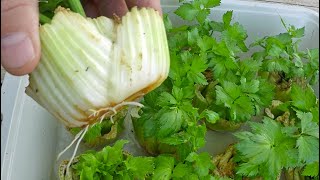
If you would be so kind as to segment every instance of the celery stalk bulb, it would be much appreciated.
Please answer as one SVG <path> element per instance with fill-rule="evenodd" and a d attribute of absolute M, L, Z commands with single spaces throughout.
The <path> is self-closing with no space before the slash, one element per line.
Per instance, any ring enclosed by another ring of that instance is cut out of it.
<path fill-rule="evenodd" d="M 58 6 L 51 22 L 40 27 L 41 53 L 41 59 L 39 64 L 35 70 L 29 75 L 29 85 L 26 90 L 26 93 L 68 127 L 83 127 L 95 123 L 105 115 L 107 111 L 114 107 L 120 108 L 119 104 L 130 101 L 134 101 L 157 87 L 167 78 L 170 64 L 168 47 L 164 24 L 162 18 L 157 11 L 147 8 L 139 9 L 135 7 L 123 17 L 121 19 L 115 20 L 104 17 L 99 17 L 94 19 L 84 17 L 79 14 Z"/>

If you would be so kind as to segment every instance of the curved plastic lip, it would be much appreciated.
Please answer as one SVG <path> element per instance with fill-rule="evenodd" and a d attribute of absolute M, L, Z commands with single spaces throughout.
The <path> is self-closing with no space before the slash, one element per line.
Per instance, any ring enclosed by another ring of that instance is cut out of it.
<path fill-rule="evenodd" d="M 235 4 L 235 0 L 222 0 L 220 6 L 213 9 L 218 10 L 222 10 L 226 11 L 231 9 L 238 12 L 249 12 L 263 14 L 272 14 L 279 15 L 286 14 L 284 15 L 289 16 L 296 17 L 296 13 L 301 13 L 304 17 L 310 21 L 311 21 L 319 27 L 319 13 L 313 10 L 301 6 L 289 4 L 285 4 L 274 2 L 267 2 L 244 0 L 237 0 Z M 174 8 L 178 7 L 179 1 L 177 0 L 163 0 L 161 1 L 162 7 L 163 9 L 170 8 Z"/>

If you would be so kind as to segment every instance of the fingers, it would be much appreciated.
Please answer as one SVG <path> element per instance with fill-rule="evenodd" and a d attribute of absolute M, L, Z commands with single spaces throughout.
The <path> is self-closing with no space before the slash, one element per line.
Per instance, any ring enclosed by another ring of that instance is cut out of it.
<path fill-rule="evenodd" d="M 14 75 L 23 75 L 31 72 L 36 66 L 40 58 L 40 45 L 38 29 L 39 28 L 38 9 L 38 0 L 1 0 L 1 63 L 4 68 L 10 73 Z"/>
<path fill-rule="evenodd" d="M 95 18 L 99 16 L 99 10 L 95 2 L 94 1 L 90 1 L 86 0 L 88 1 L 84 1 L 83 6 L 86 13 L 86 16 L 93 18 Z"/>
<path fill-rule="evenodd" d="M 99 9 L 100 15 L 106 16 L 110 18 L 114 17 L 112 16 L 115 15 L 116 15 L 120 17 L 124 16 L 128 11 L 128 8 L 126 4 L 125 0 L 99 0 L 101 1 L 96 1 Z"/>
<path fill-rule="evenodd" d="M 160 0 L 126 0 L 126 3 L 129 9 L 135 6 L 140 7 L 147 7 L 154 8 L 156 10 L 161 14 L 162 14 L 162 8 L 161 10 Z"/>
<path fill-rule="evenodd" d="M 87 3 L 85 1 L 85 9 L 88 16 L 92 17 L 96 17 L 101 15 L 106 16 L 110 18 L 112 18 L 114 14 L 115 14 L 120 17 L 124 15 L 128 12 L 128 10 L 135 6 L 142 7 L 148 7 L 153 8 L 159 12 L 161 16 L 162 15 L 162 11 L 160 3 L 160 0 L 88 0 Z M 95 11 L 95 7 L 99 8 L 99 12 Z"/>

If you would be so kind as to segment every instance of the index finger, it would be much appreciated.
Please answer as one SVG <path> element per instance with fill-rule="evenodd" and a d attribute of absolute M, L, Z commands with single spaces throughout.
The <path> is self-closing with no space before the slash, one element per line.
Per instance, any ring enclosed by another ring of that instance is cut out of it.
<path fill-rule="evenodd" d="M 129 9 L 135 6 L 140 7 L 148 7 L 152 8 L 156 10 L 161 14 L 159 15 L 162 15 L 162 11 L 161 7 L 160 0 L 126 0 L 126 3 Z"/>

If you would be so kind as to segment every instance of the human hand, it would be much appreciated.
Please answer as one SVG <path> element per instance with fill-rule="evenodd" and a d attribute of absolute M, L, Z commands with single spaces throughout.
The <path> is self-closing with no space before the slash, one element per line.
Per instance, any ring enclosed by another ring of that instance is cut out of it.
<path fill-rule="evenodd" d="M 1 63 L 6 71 L 14 75 L 24 75 L 32 72 L 40 60 L 40 51 L 39 29 L 38 0 L 1 0 Z M 161 12 L 160 0 L 84 0 L 83 5 L 86 12 L 87 16 L 91 17 L 104 16 L 111 17 L 115 14 L 120 17 L 124 15 L 128 10 L 134 6 L 143 7 L 151 7 Z"/>

